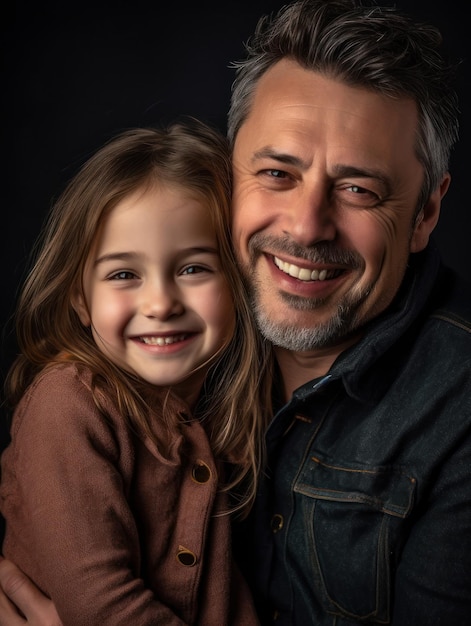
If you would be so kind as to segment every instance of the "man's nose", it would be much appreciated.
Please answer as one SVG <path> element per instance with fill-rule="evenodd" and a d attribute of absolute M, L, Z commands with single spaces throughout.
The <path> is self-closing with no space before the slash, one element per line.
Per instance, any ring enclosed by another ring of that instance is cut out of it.
<path fill-rule="evenodd" d="M 336 214 L 335 208 L 329 198 L 328 190 L 321 184 L 299 189 L 286 201 L 290 203 L 285 210 L 283 229 L 294 241 L 303 246 L 307 247 L 323 241 L 333 241 L 337 235 Z"/>

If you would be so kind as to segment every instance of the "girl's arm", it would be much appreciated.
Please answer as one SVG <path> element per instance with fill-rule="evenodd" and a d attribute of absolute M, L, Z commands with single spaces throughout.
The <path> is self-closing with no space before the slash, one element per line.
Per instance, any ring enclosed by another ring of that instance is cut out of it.
<path fill-rule="evenodd" d="M 164 600 L 155 596 L 140 574 L 141 549 L 138 523 L 126 495 L 130 492 L 133 475 L 132 451 L 134 441 L 118 416 L 103 417 L 94 404 L 87 386 L 72 368 L 49 371 L 30 388 L 24 402 L 19 406 L 12 423 L 12 441 L 2 454 L 1 507 L 7 524 L 2 553 L 34 581 L 41 591 L 52 598 L 62 622 L 75 625 L 94 623 L 115 625 L 122 624 L 151 625 L 161 620 L 174 626 L 183 626 L 184 622 Z M 34 620 L 36 611 L 43 611 L 44 603 L 37 609 L 37 599 L 42 597 L 37 593 L 30 598 L 31 586 L 22 584 L 13 595 L 20 599 L 26 589 L 25 600 Z M 156 484 L 155 497 L 160 493 Z"/>

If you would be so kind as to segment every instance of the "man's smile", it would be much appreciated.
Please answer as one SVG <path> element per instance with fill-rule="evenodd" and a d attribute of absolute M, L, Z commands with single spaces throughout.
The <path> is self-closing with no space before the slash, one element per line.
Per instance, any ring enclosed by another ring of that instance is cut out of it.
<path fill-rule="evenodd" d="M 302 281 L 322 281 L 334 278 L 340 275 L 341 271 L 338 269 L 328 270 L 324 268 L 320 270 L 316 269 L 312 270 L 298 266 L 294 264 L 284 261 L 274 255 L 273 260 L 275 265 L 282 271 L 290 276 L 298 279 Z"/>

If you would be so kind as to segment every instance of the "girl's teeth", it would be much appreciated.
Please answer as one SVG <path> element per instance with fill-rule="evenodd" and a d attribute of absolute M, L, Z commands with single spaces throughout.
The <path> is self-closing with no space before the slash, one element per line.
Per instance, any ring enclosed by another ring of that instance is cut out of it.
<path fill-rule="evenodd" d="M 162 346 L 169 345 L 176 342 L 185 340 L 185 335 L 177 335 L 175 336 L 171 336 L 159 337 L 155 336 L 151 337 L 142 337 L 141 339 L 145 344 Z"/>

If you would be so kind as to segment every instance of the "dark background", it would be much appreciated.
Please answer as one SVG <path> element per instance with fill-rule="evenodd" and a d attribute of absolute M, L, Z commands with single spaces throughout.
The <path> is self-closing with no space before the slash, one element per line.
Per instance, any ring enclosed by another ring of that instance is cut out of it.
<path fill-rule="evenodd" d="M 228 63 L 243 56 L 243 42 L 250 36 L 259 15 L 277 10 L 285 2 L 257 0 L 185 3 L 159 0 L 144 2 L 140 0 L 36 2 L 18 0 L 3 7 L 1 28 L 2 66 L 1 70 L 2 104 L 1 266 L 3 271 L 1 306 L 2 349 L 0 367 L 1 382 L 17 348 L 7 322 L 13 310 L 17 289 L 23 277 L 31 247 L 53 198 L 57 196 L 82 162 L 111 136 L 128 127 L 147 125 L 184 114 L 193 114 L 225 130 L 227 111 L 233 72 Z M 470 39 L 468 23 L 457 1 L 404 0 L 396 2 L 399 7 L 440 27 L 444 35 L 446 52 L 456 61 L 462 61 L 457 86 L 461 103 L 461 140 L 453 155 L 451 169 L 453 177 L 452 186 L 442 206 L 442 215 L 436 236 L 446 262 L 466 276 L 469 270 L 469 237 L 471 229 L 468 202 L 469 172 L 465 165 L 465 147 L 470 143 L 470 101 L 465 82 L 470 75 Z M 0 446 L 6 445 L 8 428 L 3 410 L 0 415 Z"/>

